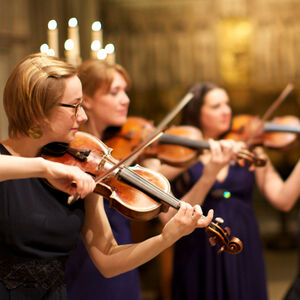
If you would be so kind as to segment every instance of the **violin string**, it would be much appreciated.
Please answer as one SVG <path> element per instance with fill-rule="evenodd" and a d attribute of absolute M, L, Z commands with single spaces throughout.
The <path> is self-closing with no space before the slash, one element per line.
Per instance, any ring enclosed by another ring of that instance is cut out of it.
<path fill-rule="evenodd" d="M 127 181 L 143 191 L 143 192 L 148 193 L 152 196 L 168 204 L 174 208 L 178 209 L 179 207 L 179 200 L 173 196 L 167 193 L 155 185 L 148 181 L 138 174 L 131 170 L 127 168 L 121 168 L 119 173 L 118 174 L 123 180 Z"/>

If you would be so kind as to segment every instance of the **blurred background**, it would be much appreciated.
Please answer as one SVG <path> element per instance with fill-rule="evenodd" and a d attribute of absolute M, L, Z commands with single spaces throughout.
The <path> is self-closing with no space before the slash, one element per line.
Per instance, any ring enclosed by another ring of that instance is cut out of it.
<path fill-rule="evenodd" d="M 158 123 L 179 101 L 191 85 L 197 81 L 210 80 L 222 85 L 230 95 L 234 115 L 247 113 L 261 117 L 290 81 L 294 83 L 294 89 L 271 117 L 290 115 L 300 116 L 300 4 L 299 0 L 47 0 L 0 0 L 0 92 L 2 96 L 5 83 L 10 72 L 16 63 L 27 54 L 40 51 L 40 46 L 49 40 L 48 22 L 53 19 L 57 21 L 58 53 L 61 58 L 68 56 L 63 44 L 68 38 L 68 22 L 70 18 L 77 18 L 79 35 L 79 57 L 82 61 L 91 57 L 92 32 L 91 27 L 94 21 L 100 21 L 102 26 L 103 42 L 101 47 L 111 43 L 115 46 L 114 54 L 116 62 L 124 66 L 131 76 L 133 84 L 129 94 L 131 100 L 130 115 L 140 116 Z M 297 265 L 296 241 L 298 205 L 289 213 L 280 213 L 273 209 L 258 192 L 254 200 L 266 253 L 270 295 L 271 300 L 281 299 L 296 273 Z M 168 280 L 168 266 L 161 268 L 161 257 L 140 268 L 145 299 L 168 299 L 167 284 L 162 280 Z M 268 151 L 275 166 L 285 178 L 299 158 L 300 149 L 299 144 L 286 152 Z M 137 227 L 144 229 L 133 231 L 136 239 L 155 233 L 158 224 L 154 221 Z M 7 138 L 7 123 L 1 100 L 0 109 L 0 139 Z M 166 260 L 171 259 L 169 253 Z"/>

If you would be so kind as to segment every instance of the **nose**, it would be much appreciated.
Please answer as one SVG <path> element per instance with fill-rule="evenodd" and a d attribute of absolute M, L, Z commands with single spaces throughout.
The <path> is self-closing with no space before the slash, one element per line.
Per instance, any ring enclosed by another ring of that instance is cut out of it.
<path fill-rule="evenodd" d="M 231 114 L 231 107 L 229 105 L 225 105 L 223 108 L 223 112 L 226 114 Z"/>
<path fill-rule="evenodd" d="M 88 118 L 84 109 L 83 106 L 80 106 L 79 110 L 77 114 L 76 118 L 79 123 L 83 123 L 87 121 Z"/>
<path fill-rule="evenodd" d="M 128 106 L 130 102 L 130 100 L 126 92 L 124 90 L 121 100 L 121 104 L 125 106 L 125 105 Z"/>

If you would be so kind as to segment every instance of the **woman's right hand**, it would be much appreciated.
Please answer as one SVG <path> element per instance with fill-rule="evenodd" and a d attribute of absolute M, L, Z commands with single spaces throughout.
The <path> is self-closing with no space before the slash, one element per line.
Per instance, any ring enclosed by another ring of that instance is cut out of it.
<path fill-rule="evenodd" d="M 213 216 L 213 210 L 209 211 L 207 216 L 204 218 L 201 207 L 199 205 L 191 206 L 190 204 L 180 200 L 180 207 L 178 211 L 167 223 L 164 227 L 162 233 L 163 238 L 171 242 L 171 244 L 183 236 L 187 235 L 194 231 L 194 229 L 199 228 L 207 227 L 212 220 Z"/>
<path fill-rule="evenodd" d="M 42 177 L 45 177 L 53 187 L 71 195 L 80 195 L 80 198 L 83 198 L 94 191 L 96 185 L 94 179 L 89 175 L 84 172 L 79 168 L 75 166 L 70 166 L 63 164 L 46 160 L 44 160 L 45 170 L 45 175 Z"/>

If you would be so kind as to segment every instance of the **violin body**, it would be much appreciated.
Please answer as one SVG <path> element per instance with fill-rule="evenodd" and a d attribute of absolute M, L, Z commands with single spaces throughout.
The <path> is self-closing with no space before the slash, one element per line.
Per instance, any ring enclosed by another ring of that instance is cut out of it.
<path fill-rule="evenodd" d="M 298 118 L 294 116 L 289 116 L 279 117 L 275 118 L 270 122 L 263 123 L 259 118 L 255 116 L 244 115 L 240 115 L 233 118 L 232 122 L 232 126 L 230 131 L 225 138 L 246 142 L 250 148 L 257 146 L 264 146 L 268 148 L 273 149 L 285 150 L 293 146 L 296 141 L 297 143 L 298 135 L 300 132 L 300 123 Z"/>
<path fill-rule="evenodd" d="M 110 200 L 110 205 L 126 217 L 135 220 L 146 221 L 155 217 L 165 208 L 161 202 L 155 200 L 146 194 L 120 179 L 116 174 L 117 170 L 100 181 L 96 186 L 95 192 Z M 45 159 L 69 165 L 76 166 L 96 178 L 100 176 L 107 170 L 111 168 L 117 161 L 110 156 L 112 149 L 109 148 L 97 138 L 87 133 L 81 132 L 77 132 L 73 141 L 68 147 L 73 150 L 67 152 L 61 156 L 56 157 L 44 154 L 42 155 Z M 151 170 L 138 166 L 130 167 L 130 171 L 134 172 L 164 191 L 169 193 L 170 187 L 169 183 L 165 177 Z M 89 149 L 87 156 L 85 158 L 86 149 Z"/>
<path fill-rule="evenodd" d="M 201 149 L 186 147 L 179 144 L 172 144 L 164 142 L 164 135 L 171 135 L 175 137 L 182 137 L 193 140 L 198 141 L 202 140 L 202 135 L 199 129 L 191 126 L 172 126 L 164 131 L 165 133 L 160 139 L 146 148 L 140 156 L 140 160 L 148 158 L 157 158 L 163 163 L 177 167 L 183 167 L 197 160 L 197 155 Z M 138 117 L 128 117 L 127 121 L 122 128 L 120 132 L 110 139 L 105 141 L 106 145 L 114 149 L 112 156 L 119 160 L 127 156 L 148 136 L 155 130 L 152 122 Z"/>

